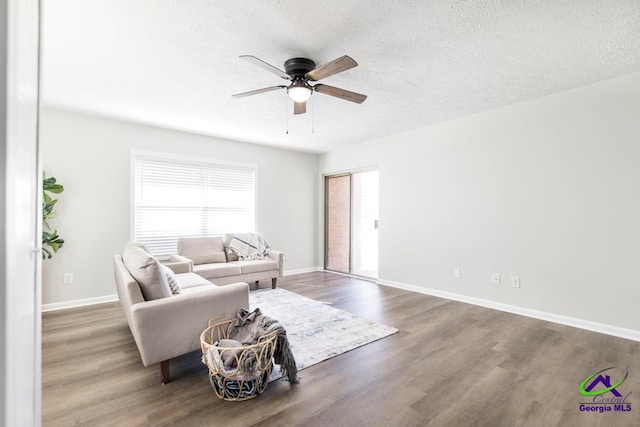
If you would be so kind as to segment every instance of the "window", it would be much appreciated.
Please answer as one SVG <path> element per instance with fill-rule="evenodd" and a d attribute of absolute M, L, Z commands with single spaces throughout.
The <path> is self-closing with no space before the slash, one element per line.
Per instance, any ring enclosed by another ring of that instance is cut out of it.
<path fill-rule="evenodd" d="M 176 252 L 176 243 L 178 237 L 219 235 L 232 232 L 255 232 L 255 184 L 256 166 L 245 164 L 230 164 L 221 162 L 197 160 L 135 152 L 132 156 L 133 170 L 133 237 L 136 242 L 142 243 L 156 256 L 168 255 Z"/>

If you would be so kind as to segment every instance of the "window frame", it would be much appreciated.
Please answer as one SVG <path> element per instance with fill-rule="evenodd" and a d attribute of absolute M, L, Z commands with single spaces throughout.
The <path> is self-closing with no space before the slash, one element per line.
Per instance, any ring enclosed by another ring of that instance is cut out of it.
<path fill-rule="evenodd" d="M 253 169 L 254 173 L 254 230 L 258 231 L 259 218 L 258 195 L 258 165 L 254 163 L 230 161 L 205 157 L 199 157 L 181 154 L 131 149 L 129 159 L 130 166 L 129 170 L 130 174 L 129 179 L 129 201 L 130 205 L 129 224 L 129 239 L 135 242 L 135 225 L 136 203 L 135 197 L 136 183 L 135 179 L 136 177 L 135 170 L 136 160 L 141 157 L 145 157 L 160 161 L 164 160 L 197 164 L 227 166 Z M 157 258 L 165 260 L 170 257 L 167 255 L 161 255 Z M 239 231 L 237 230 L 229 230 L 228 232 Z M 211 235 L 214 236 L 222 236 L 220 235 Z"/>

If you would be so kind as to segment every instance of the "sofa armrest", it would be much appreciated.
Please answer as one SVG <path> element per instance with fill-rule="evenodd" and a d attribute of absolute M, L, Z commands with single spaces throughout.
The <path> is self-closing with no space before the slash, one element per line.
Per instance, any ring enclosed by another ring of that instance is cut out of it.
<path fill-rule="evenodd" d="M 188 272 L 192 272 L 194 264 L 193 262 L 194 261 L 189 258 L 176 254 L 171 254 L 170 257 L 169 263 L 187 263 L 189 266 L 187 271 L 180 271 L 181 273 Z M 175 273 L 179 273 L 178 272 L 174 270 Z"/>
<path fill-rule="evenodd" d="M 269 257 L 271 259 L 278 262 L 279 268 L 279 276 L 277 277 L 283 277 L 284 254 L 284 252 L 268 249 L 267 254 Z"/>
<path fill-rule="evenodd" d="M 161 263 L 166 266 L 172 270 L 175 274 L 192 272 L 193 267 L 191 263 L 187 261 L 170 261 L 166 262 Z"/>
<path fill-rule="evenodd" d="M 206 286 L 194 291 L 156 300 L 148 301 L 133 305 L 132 310 L 133 326 L 136 330 L 137 342 L 143 364 L 147 366 L 160 362 L 191 352 L 200 348 L 200 336 L 203 330 L 207 328 L 207 321 L 211 318 L 225 314 L 229 318 L 234 318 L 240 308 L 249 309 L 249 287 L 247 283 L 240 282 L 222 287 Z"/>

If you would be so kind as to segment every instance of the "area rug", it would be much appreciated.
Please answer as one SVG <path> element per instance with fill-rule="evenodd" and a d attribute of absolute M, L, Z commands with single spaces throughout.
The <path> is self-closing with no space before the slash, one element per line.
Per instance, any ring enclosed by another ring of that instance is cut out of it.
<path fill-rule="evenodd" d="M 398 329 L 370 321 L 331 306 L 280 288 L 254 291 L 250 292 L 250 303 L 251 311 L 258 306 L 263 314 L 278 320 L 286 329 L 289 342 L 299 370 L 303 369 L 351 350 L 396 333 Z M 279 368 L 277 364 L 272 373 L 270 381 L 280 378 Z"/>

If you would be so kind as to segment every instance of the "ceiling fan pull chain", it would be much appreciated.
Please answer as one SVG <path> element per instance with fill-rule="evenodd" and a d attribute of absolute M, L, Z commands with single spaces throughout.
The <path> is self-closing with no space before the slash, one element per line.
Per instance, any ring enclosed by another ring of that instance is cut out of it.
<path fill-rule="evenodd" d="M 285 102 L 285 111 L 286 129 L 286 135 L 290 134 L 289 133 L 288 122 L 288 109 L 289 101 Z"/>
<path fill-rule="evenodd" d="M 311 129 L 313 135 L 315 132 L 315 103 L 316 103 L 315 99 L 311 99 L 312 106 L 311 123 Z"/>

